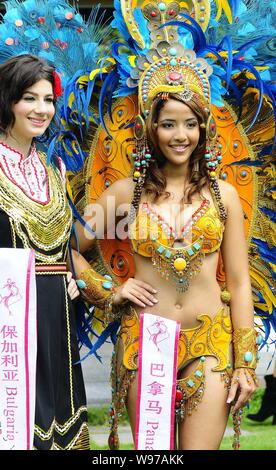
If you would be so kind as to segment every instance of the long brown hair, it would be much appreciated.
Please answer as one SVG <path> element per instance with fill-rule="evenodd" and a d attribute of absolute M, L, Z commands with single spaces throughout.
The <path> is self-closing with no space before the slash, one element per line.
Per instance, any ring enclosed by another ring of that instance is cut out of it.
<path fill-rule="evenodd" d="M 187 105 L 194 113 L 197 117 L 200 131 L 199 141 L 197 147 L 189 160 L 188 174 L 189 182 L 184 191 L 183 198 L 183 203 L 190 203 L 192 196 L 196 193 L 201 194 L 201 190 L 209 182 L 204 156 L 206 148 L 206 123 L 208 115 L 204 109 L 199 104 L 194 97 L 189 102 L 185 102 L 179 94 L 169 94 L 168 99 L 180 101 Z M 161 96 L 157 96 L 153 102 L 147 121 L 147 138 L 149 147 L 152 157 L 152 161 L 147 170 L 143 187 L 144 191 L 148 194 L 153 195 L 155 201 L 161 196 L 167 197 L 170 195 L 166 190 L 166 178 L 162 170 L 166 161 L 165 157 L 159 149 L 156 133 L 156 125 L 161 110 L 164 106 L 166 102 Z"/>

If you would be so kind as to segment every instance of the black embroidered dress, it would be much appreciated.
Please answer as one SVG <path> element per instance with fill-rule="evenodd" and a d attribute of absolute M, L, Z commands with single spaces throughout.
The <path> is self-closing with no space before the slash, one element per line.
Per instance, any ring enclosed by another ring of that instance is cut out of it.
<path fill-rule="evenodd" d="M 72 216 L 64 187 L 64 170 L 60 162 L 60 169 L 53 165 L 46 166 L 46 156 L 34 147 L 30 155 L 25 159 L 16 151 L 0 143 L 0 247 L 13 248 L 32 248 L 36 254 L 36 259 L 38 343 L 36 381 L 36 400 L 34 448 L 41 450 L 60 449 L 89 449 L 89 437 L 87 419 L 86 399 L 81 367 L 75 363 L 79 360 L 79 355 L 76 334 L 76 322 L 74 309 L 67 292 L 65 265 L 72 224 Z"/>

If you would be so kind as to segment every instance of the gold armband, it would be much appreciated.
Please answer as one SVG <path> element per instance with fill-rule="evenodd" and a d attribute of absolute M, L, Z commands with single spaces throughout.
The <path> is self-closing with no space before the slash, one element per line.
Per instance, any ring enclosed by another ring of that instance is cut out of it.
<path fill-rule="evenodd" d="M 115 295 L 112 278 L 107 275 L 103 276 L 95 271 L 92 267 L 80 273 L 80 278 L 77 282 L 78 287 L 81 289 L 82 296 L 90 303 L 102 311 L 103 317 L 103 326 L 106 327 L 110 323 L 114 321 L 119 320 L 120 316 L 120 312 L 113 305 L 113 299 Z"/>
<path fill-rule="evenodd" d="M 254 328 L 245 327 L 235 329 L 233 334 L 234 354 L 235 368 L 246 368 L 255 369 L 257 365 L 258 358 L 258 347 L 262 342 L 262 336 L 257 333 Z"/>
<path fill-rule="evenodd" d="M 81 290 L 83 297 L 94 305 L 102 309 L 105 309 L 105 304 L 108 299 L 113 294 L 114 290 L 112 279 L 110 276 L 103 276 L 95 271 L 92 267 L 84 271 L 80 274 L 80 278 L 77 282 L 78 286 Z"/>

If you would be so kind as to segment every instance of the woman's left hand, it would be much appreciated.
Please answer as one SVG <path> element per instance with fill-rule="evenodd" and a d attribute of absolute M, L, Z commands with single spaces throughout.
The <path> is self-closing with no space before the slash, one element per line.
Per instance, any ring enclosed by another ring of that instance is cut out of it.
<path fill-rule="evenodd" d="M 67 273 L 67 282 L 68 284 L 67 291 L 71 299 L 72 300 L 73 300 L 79 296 L 80 294 L 77 284 L 71 272 L 69 270 Z"/>
<path fill-rule="evenodd" d="M 254 379 L 251 374 L 247 368 L 239 368 L 234 370 L 234 371 L 231 383 L 231 388 L 228 395 L 227 403 L 233 403 L 232 413 L 233 414 L 246 405 L 257 388 Z"/>

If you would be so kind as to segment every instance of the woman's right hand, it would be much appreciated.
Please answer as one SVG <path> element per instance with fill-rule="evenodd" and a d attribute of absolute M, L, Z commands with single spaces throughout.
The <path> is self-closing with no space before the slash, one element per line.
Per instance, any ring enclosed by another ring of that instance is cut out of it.
<path fill-rule="evenodd" d="M 158 291 L 149 284 L 144 282 L 133 278 L 130 278 L 120 286 L 116 288 L 116 292 L 113 301 L 113 305 L 118 305 L 127 300 L 128 300 L 141 307 L 154 306 L 158 301 L 154 296 Z"/>

